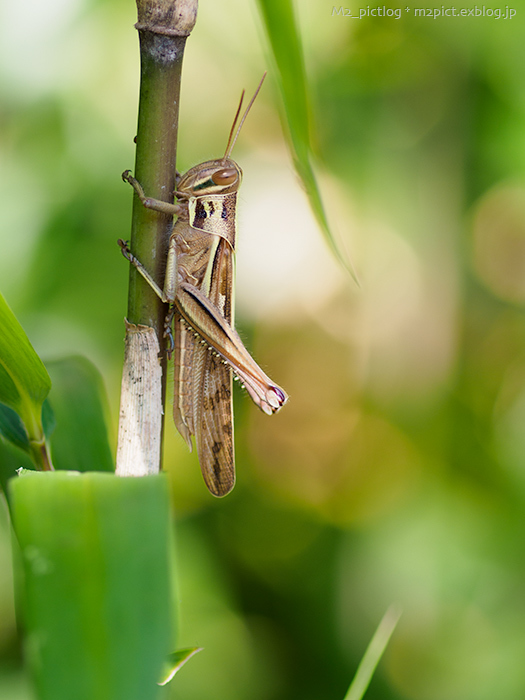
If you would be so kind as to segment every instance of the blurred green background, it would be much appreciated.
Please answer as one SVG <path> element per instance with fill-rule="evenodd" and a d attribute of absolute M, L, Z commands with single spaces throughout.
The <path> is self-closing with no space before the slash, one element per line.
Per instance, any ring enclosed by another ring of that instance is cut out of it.
<path fill-rule="evenodd" d="M 300 0 L 297 4 L 317 135 L 319 177 L 331 224 L 360 278 L 359 289 L 328 253 L 293 170 L 281 130 L 278 94 L 256 4 L 203 0 L 184 60 L 178 169 L 222 154 L 242 86 L 252 92 L 266 67 L 271 72 L 233 153 L 246 175 L 240 197 L 237 279 L 238 328 L 259 362 L 292 397 L 284 411 L 271 419 L 259 413 L 246 396 L 236 396 L 237 485 L 232 495 L 219 502 L 206 492 L 196 460 L 167 420 L 165 466 L 171 473 L 178 528 L 180 645 L 205 647 L 178 675 L 166 697 L 188 700 L 341 700 L 379 620 L 392 602 L 400 603 L 404 613 L 366 697 L 374 700 L 519 700 L 525 696 L 525 102 L 525 3 L 517 0 L 515 18 L 414 16 L 412 0 L 399 17 L 336 17 L 326 0 Z M 32 0 L 20 4 L 4 1 L 0 7 L 0 288 L 44 361 L 81 353 L 93 361 L 104 375 L 115 434 L 123 345 L 128 269 L 115 240 L 128 237 L 132 194 L 119 175 L 133 165 L 139 71 L 134 2 L 121 0 Z M 15 621 L 9 528 L 4 503 L 0 509 L 0 699 L 31 700 Z"/>

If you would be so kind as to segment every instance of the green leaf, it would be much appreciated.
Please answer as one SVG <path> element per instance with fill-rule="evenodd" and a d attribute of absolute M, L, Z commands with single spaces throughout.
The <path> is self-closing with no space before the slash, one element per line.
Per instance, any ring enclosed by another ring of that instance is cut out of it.
<path fill-rule="evenodd" d="M 32 447 L 28 439 L 26 431 L 20 417 L 12 409 L 0 403 L 0 436 L 5 439 L 0 441 L 0 483 L 2 490 L 6 491 L 7 481 L 14 476 L 16 471 L 23 466 L 29 470 L 34 463 Z M 54 416 L 47 399 L 43 403 L 42 418 L 43 426 L 46 437 L 50 435 L 54 427 Z"/>
<path fill-rule="evenodd" d="M 31 345 L 24 331 L 3 297 L 0 293 L 0 326 L 2 330 L 0 338 L 0 402 L 9 406 L 23 417 L 23 413 L 28 403 L 38 407 L 38 417 L 39 421 L 42 404 L 51 387 L 51 380 L 42 362 Z"/>
<path fill-rule="evenodd" d="M 392 605 L 387 611 L 383 617 L 360 663 L 354 678 L 344 699 L 345 700 L 362 700 L 372 678 L 374 672 L 380 660 L 401 615 L 401 611 L 396 605 Z"/>
<path fill-rule="evenodd" d="M 27 652 L 40 700 L 157 700 L 160 690 L 157 684 L 165 659 L 173 645 L 172 635 L 170 537 L 171 530 L 167 481 L 164 474 L 135 479 L 94 472 L 83 474 L 59 471 L 46 473 L 25 472 L 9 481 L 10 500 L 15 532 L 20 546 L 24 586 L 22 602 L 28 641 Z"/>
<path fill-rule="evenodd" d="M 76 356 L 46 363 L 54 385 L 48 398 L 56 420 L 56 427 L 51 440 L 54 465 L 57 469 L 80 471 L 114 471 L 114 463 L 108 437 L 108 432 L 106 424 L 107 402 L 102 378 L 95 366 L 85 358 Z"/>
<path fill-rule="evenodd" d="M 30 445 L 27 433 L 21 420 L 17 413 L 6 405 L 0 403 L 0 433 L 2 437 L 17 447 L 30 454 Z"/>
<path fill-rule="evenodd" d="M 42 362 L 31 345 L 27 336 L 1 294 L 0 295 L 0 326 L 3 330 L 0 334 L 0 401 L 18 414 L 26 432 L 33 460 L 38 468 L 51 469 L 42 422 L 42 406 L 51 386 L 51 380 Z M 10 422 L 13 430 L 13 421 L 4 420 L 4 424 Z"/>
<path fill-rule="evenodd" d="M 53 411 L 48 398 L 46 398 L 43 404 L 42 409 L 42 420 L 45 437 L 49 438 L 53 433 L 56 427 L 56 418 Z"/>
<path fill-rule="evenodd" d="M 310 115 L 311 111 L 309 100 L 302 44 L 298 29 L 292 0 L 257 0 L 279 77 L 278 81 L 283 101 L 287 130 L 287 135 L 296 170 L 303 183 L 317 221 L 330 248 L 337 258 L 349 271 L 357 283 L 357 278 L 350 264 L 344 259 L 331 231 L 326 215 L 321 196 L 311 161 L 312 153 L 312 132 Z"/>
<path fill-rule="evenodd" d="M 199 647 L 193 647 L 191 648 L 181 649 L 169 655 L 165 661 L 165 663 L 161 678 L 158 684 L 163 686 L 169 683 L 174 676 L 187 661 L 198 652 L 203 649 Z"/>
<path fill-rule="evenodd" d="M 3 404 L 0 404 L 0 435 L 9 442 L 31 455 L 31 446 L 24 426 L 19 416 L 14 410 Z M 43 431 L 48 438 L 55 428 L 55 416 L 47 398 L 43 403 L 42 412 Z"/>

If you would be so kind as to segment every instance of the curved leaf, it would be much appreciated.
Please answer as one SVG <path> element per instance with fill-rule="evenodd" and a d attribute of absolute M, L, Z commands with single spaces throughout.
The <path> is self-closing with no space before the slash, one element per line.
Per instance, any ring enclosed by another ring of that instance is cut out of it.
<path fill-rule="evenodd" d="M 0 435 L 5 439 L 17 447 L 29 453 L 31 448 L 27 433 L 19 416 L 13 409 L 6 405 L 0 403 Z"/>
<path fill-rule="evenodd" d="M 18 414 L 8 406 L 0 403 L 0 436 L 12 444 L 31 455 L 31 445 L 23 423 Z M 46 437 L 49 437 L 53 431 L 56 423 L 54 414 L 47 398 L 42 405 L 42 417 L 43 429 Z"/>
<path fill-rule="evenodd" d="M 0 326 L 2 330 L 0 337 L 0 365 L 2 369 L 0 373 L 0 402 L 4 403 L 21 415 L 27 402 L 39 407 L 39 415 L 43 402 L 51 387 L 51 380 L 44 365 L 34 350 L 21 326 L 1 294 L 0 295 Z"/>
<path fill-rule="evenodd" d="M 26 334 L 1 294 L 0 295 L 0 361 L 0 401 L 18 414 L 25 429 L 33 460 L 40 469 L 52 469 L 46 444 L 42 420 L 42 406 L 51 386 L 51 380 L 42 362 L 32 347 Z M 13 430 L 13 421 L 7 420 Z"/>
<path fill-rule="evenodd" d="M 356 282 L 358 281 L 350 263 L 344 259 L 331 231 L 326 215 L 321 196 L 311 161 L 312 151 L 312 136 L 310 118 L 310 109 L 302 44 L 298 29 L 292 0 L 257 0 L 260 9 L 279 77 L 279 85 L 282 96 L 287 127 L 287 135 L 296 170 L 304 186 L 317 221 L 331 250 L 342 264 L 347 268 Z"/>

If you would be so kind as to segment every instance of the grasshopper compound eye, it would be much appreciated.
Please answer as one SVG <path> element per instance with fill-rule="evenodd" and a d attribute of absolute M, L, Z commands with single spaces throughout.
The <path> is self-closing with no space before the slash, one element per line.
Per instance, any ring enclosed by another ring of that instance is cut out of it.
<path fill-rule="evenodd" d="M 227 185 L 231 184 L 235 182 L 238 176 L 237 169 L 230 167 L 218 171 L 214 173 L 211 179 L 214 184 L 219 185 Z"/>

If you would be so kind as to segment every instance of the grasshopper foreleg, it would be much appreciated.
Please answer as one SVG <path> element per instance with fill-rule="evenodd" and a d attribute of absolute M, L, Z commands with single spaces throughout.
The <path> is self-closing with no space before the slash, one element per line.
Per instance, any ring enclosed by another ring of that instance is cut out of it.
<path fill-rule="evenodd" d="M 122 173 L 122 179 L 127 182 L 132 186 L 143 205 L 149 209 L 174 216 L 179 215 L 181 208 L 178 204 L 167 202 L 146 196 L 142 187 L 138 181 L 132 176 L 130 171 L 127 170 Z"/>

